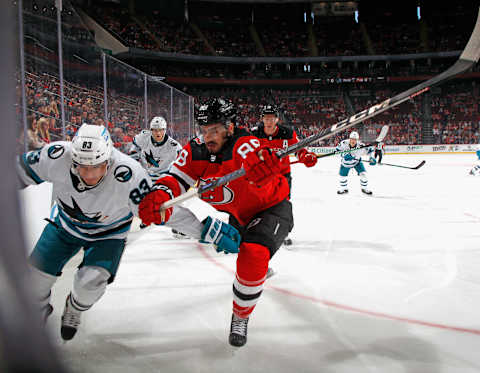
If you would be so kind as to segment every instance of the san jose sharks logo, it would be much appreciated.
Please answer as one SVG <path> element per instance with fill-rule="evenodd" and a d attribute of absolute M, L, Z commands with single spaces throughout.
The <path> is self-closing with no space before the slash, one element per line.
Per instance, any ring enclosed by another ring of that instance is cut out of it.
<path fill-rule="evenodd" d="M 144 156 L 145 154 L 145 158 L 148 164 L 154 167 L 159 167 L 159 163 L 158 162 L 153 155 L 152 151 L 151 149 L 149 153 L 148 154 L 145 150 Z"/>
<path fill-rule="evenodd" d="M 129 166 L 121 165 L 115 169 L 114 174 L 115 179 L 121 182 L 126 182 L 131 179 L 132 175 L 132 171 Z"/>
<path fill-rule="evenodd" d="M 60 199 L 59 198 L 59 202 L 63 211 L 67 214 L 74 220 L 80 222 L 97 223 L 105 220 L 108 216 L 102 217 L 102 212 L 89 213 L 83 212 L 78 204 L 73 197 L 71 197 L 73 206 L 69 206 Z"/>
<path fill-rule="evenodd" d="M 65 150 L 63 146 L 56 144 L 58 145 L 53 145 L 49 147 L 47 153 L 48 153 L 48 157 L 52 159 L 57 159 L 61 157 L 64 153 Z"/>

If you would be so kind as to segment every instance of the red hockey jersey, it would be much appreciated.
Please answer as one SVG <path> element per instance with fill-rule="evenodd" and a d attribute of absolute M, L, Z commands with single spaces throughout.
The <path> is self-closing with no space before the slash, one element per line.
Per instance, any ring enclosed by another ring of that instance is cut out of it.
<path fill-rule="evenodd" d="M 260 141 L 245 130 L 236 128 L 233 136 L 229 138 L 218 154 L 209 153 L 204 143 L 198 138 L 192 139 L 182 150 L 165 177 L 171 177 L 175 178 L 184 192 L 198 181 L 205 183 L 210 182 L 242 167 L 246 154 L 253 151 L 260 146 Z M 241 177 L 202 195 L 201 199 L 213 206 L 217 210 L 229 213 L 235 217 L 241 225 L 245 225 L 258 213 L 278 203 L 287 198 L 289 191 L 287 180 L 279 174 L 264 186 L 260 188 L 247 182 L 245 177 Z M 161 183 L 163 178 L 157 182 Z"/>
<path fill-rule="evenodd" d="M 251 131 L 252 135 L 260 139 L 262 145 L 267 146 L 274 151 L 282 150 L 298 142 L 299 141 L 296 132 L 292 129 L 286 126 L 281 125 L 277 125 L 277 129 L 273 135 L 269 135 L 265 134 L 263 124 L 259 126 L 252 128 Z M 290 161 L 288 156 L 285 156 L 281 161 L 287 168 L 289 170 L 285 172 L 290 174 Z"/>

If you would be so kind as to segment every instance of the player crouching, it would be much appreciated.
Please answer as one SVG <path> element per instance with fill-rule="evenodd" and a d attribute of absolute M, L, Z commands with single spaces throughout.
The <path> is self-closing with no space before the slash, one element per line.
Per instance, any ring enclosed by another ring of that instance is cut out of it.
<path fill-rule="evenodd" d="M 359 135 L 357 131 L 352 131 L 348 139 L 341 141 L 339 145 L 336 147 L 336 151 L 340 152 L 344 152 L 341 157 L 341 162 L 339 174 L 340 178 L 339 182 L 340 186 L 337 192 L 339 194 L 344 194 L 348 193 L 348 175 L 352 167 L 357 171 L 360 178 L 361 191 L 365 194 L 372 195 L 372 191 L 368 189 L 368 181 L 365 168 L 362 162 L 361 156 L 365 154 L 369 156 L 369 161 L 370 165 L 374 165 L 377 163 L 375 158 L 373 156 L 373 149 L 370 147 L 364 147 L 364 144 L 359 141 Z"/>

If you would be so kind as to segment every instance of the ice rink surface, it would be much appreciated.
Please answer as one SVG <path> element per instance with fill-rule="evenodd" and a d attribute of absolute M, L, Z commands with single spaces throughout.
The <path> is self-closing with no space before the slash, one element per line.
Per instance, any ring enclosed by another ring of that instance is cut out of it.
<path fill-rule="evenodd" d="M 280 249 L 270 262 L 277 274 L 269 280 L 250 321 L 247 346 L 236 350 L 228 344 L 235 256 L 216 253 L 214 249 L 191 240 L 176 240 L 166 227 L 152 227 L 130 234 L 117 278 L 100 301 L 84 314 L 81 328 L 73 341 L 64 344 L 59 337 L 60 318 L 79 257 L 68 264 L 53 291 L 54 312 L 48 323 L 48 328 L 71 372 L 129 373 L 138 372 L 242 372 L 317 372 L 464 373 L 480 371 L 480 179 L 467 174 L 476 161 L 475 154 L 449 154 L 445 155 L 386 155 L 383 162 L 414 166 L 424 159 L 427 163 L 417 171 L 385 166 L 366 166 L 373 197 L 360 193 L 359 179 L 354 170 L 349 175 L 349 195 L 337 196 L 339 159 L 335 157 L 323 159 L 311 170 L 299 165 L 293 166 L 293 201 L 295 226 L 291 235 L 294 245 Z M 32 212 L 40 201 L 28 201 L 27 214 L 31 222 L 30 241 L 38 235 L 42 217 Z M 214 211 L 200 201 L 192 201 L 189 205 L 201 219 Z"/>

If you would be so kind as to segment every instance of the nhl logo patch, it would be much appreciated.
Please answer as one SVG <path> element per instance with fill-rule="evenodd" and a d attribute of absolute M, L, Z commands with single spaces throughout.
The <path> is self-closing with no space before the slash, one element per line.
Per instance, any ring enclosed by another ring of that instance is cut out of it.
<path fill-rule="evenodd" d="M 56 144 L 58 145 L 53 145 L 49 147 L 47 153 L 49 158 L 53 159 L 57 159 L 61 157 L 64 153 L 65 150 L 63 146 Z"/>
<path fill-rule="evenodd" d="M 132 176 L 132 171 L 129 167 L 124 165 L 120 165 L 115 169 L 114 174 L 115 179 L 121 182 L 126 182 L 130 180 Z"/>

